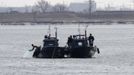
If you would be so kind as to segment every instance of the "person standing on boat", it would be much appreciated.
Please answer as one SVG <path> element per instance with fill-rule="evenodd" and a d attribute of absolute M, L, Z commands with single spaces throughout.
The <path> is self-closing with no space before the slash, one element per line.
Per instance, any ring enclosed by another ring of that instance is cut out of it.
<path fill-rule="evenodd" d="M 91 33 L 90 36 L 88 38 L 89 42 L 89 46 L 93 46 L 94 40 L 95 40 L 94 37 L 94 35 L 93 37 Z"/>
<path fill-rule="evenodd" d="M 45 40 L 49 38 L 48 37 L 46 34 L 44 37 L 43 44 L 44 47 L 46 45 Z"/>
<path fill-rule="evenodd" d="M 69 47 L 71 47 L 72 41 L 73 40 L 72 35 L 69 37 L 68 38 L 68 42 L 67 43 Z"/>

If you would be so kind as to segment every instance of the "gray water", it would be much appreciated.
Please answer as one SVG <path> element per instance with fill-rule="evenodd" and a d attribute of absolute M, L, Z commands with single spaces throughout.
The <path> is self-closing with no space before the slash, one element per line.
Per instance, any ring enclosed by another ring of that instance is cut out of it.
<path fill-rule="evenodd" d="M 95 38 L 95 45 L 96 45 L 100 48 L 101 54 L 95 54 L 95 55 L 92 59 L 88 58 L 84 59 L 69 59 L 71 58 L 63 59 L 36 59 L 29 57 L 23 57 L 26 52 L 30 49 L 32 48 L 31 45 L 32 43 L 38 45 L 42 45 L 43 41 L 44 35 L 48 33 L 48 25 L 44 26 L 45 25 L 37 25 L 33 26 L 29 25 L 23 26 L 0 26 L 0 75 L 90 75 L 88 74 L 95 75 L 133 75 L 134 73 L 134 45 L 134 26 L 132 25 L 118 25 L 114 24 L 116 25 L 89 25 L 87 30 L 88 32 L 93 34 Z M 65 46 L 66 44 L 67 37 L 71 34 L 78 34 L 78 26 L 76 25 L 60 25 L 56 26 L 58 28 L 58 35 L 60 46 Z M 85 32 L 84 31 L 86 26 L 84 25 L 79 27 L 81 27 L 81 34 Z M 54 36 L 54 28 L 55 26 L 51 26 L 52 33 Z"/>

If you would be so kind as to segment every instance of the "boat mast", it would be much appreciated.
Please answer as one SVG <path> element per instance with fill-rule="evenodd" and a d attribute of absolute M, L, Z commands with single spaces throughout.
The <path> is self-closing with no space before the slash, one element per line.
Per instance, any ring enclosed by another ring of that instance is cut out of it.
<path fill-rule="evenodd" d="M 55 36 L 57 39 L 57 27 L 55 27 Z"/>
<path fill-rule="evenodd" d="M 88 25 L 86 25 L 85 30 L 85 38 L 87 38 L 87 31 Z"/>
<path fill-rule="evenodd" d="M 81 35 L 80 24 L 78 26 L 78 31 L 79 35 Z M 80 36 L 79 37 L 80 39 Z"/>
<path fill-rule="evenodd" d="M 49 25 L 48 32 L 50 38 L 51 35 L 51 25 Z"/>

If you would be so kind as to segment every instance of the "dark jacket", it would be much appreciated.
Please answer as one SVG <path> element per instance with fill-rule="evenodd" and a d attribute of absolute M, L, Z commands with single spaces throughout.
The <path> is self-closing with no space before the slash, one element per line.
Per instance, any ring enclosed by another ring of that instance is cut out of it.
<path fill-rule="evenodd" d="M 94 41 L 95 40 L 93 36 L 89 36 L 88 40 L 90 41 Z"/>

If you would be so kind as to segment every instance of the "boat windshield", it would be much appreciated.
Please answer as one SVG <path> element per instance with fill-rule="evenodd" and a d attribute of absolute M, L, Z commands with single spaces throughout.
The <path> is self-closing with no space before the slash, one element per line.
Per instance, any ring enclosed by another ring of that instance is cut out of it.
<path fill-rule="evenodd" d="M 47 47 L 53 47 L 58 46 L 58 42 L 54 40 L 48 40 L 50 41 L 46 40 L 48 41 L 44 41 L 44 46 Z"/>

